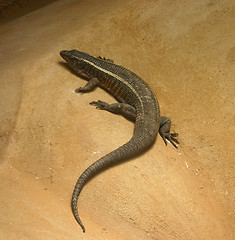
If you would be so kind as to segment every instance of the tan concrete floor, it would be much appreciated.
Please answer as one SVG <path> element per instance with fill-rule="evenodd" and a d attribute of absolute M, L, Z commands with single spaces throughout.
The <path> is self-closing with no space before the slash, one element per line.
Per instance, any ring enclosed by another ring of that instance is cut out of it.
<path fill-rule="evenodd" d="M 0 26 L 0 142 L 1 146 L 0 171 L 0 239 L 16 240 L 41 239 L 127 240 L 142 239 L 182 239 L 203 240 L 214 239 L 223 240 L 234 239 L 232 224 L 234 217 L 234 94 L 234 65 L 235 61 L 234 32 L 232 27 L 234 8 L 233 1 L 201 1 L 178 1 L 102 0 L 70 1 L 61 0 L 8 23 Z M 91 180 L 83 190 L 78 202 L 79 211 L 87 230 L 84 235 L 73 218 L 70 207 L 70 200 L 74 185 L 81 172 L 93 162 L 125 142 L 131 137 L 134 125 L 121 117 L 102 111 L 98 111 L 87 103 L 99 99 L 114 103 L 114 99 L 100 88 L 88 94 L 74 94 L 74 89 L 85 84 L 85 81 L 77 77 L 61 64 L 62 60 L 59 55 L 60 50 L 73 48 L 98 56 L 105 56 L 135 72 L 147 82 L 156 94 L 160 103 L 162 115 L 168 116 L 172 119 L 174 131 L 178 132 L 181 143 L 178 150 L 170 146 L 166 147 L 160 137 L 149 151 L 131 160 L 103 172 Z"/>

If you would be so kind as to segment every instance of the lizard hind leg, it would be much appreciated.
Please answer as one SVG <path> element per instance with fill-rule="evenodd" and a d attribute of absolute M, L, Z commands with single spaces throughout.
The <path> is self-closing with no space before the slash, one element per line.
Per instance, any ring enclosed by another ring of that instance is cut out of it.
<path fill-rule="evenodd" d="M 124 103 L 117 103 L 109 104 L 103 101 L 99 100 L 98 101 L 94 101 L 90 103 L 91 105 L 96 106 L 97 109 L 104 110 L 108 111 L 112 113 L 121 115 L 132 121 L 135 121 L 136 117 L 136 111 L 134 107 L 128 104 Z"/>

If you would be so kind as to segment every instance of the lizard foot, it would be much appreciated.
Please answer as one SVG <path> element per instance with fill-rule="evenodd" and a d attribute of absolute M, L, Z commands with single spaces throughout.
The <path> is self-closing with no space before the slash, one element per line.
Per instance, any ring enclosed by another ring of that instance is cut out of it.
<path fill-rule="evenodd" d="M 109 108 L 109 104 L 100 100 L 96 101 L 94 101 L 88 104 L 95 106 L 96 106 L 96 109 L 104 110 L 108 110 Z"/>
<path fill-rule="evenodd" d="M 96 58 L 109 62 L 113 63 L 115 62 L 111 59 L 108 59 L 104 57 L 99 56 L 99 57 Z"/>
<path fill-rule="evenodd" d="M 78 88 L 74 91 L 77 93 L 83 92 L 87 91 L 83 88 L 85 87 L 81 87 L 79 88 Z"/>
<path fill-rule="evenodd" d="M 167 141 L 168 141 L 176 148 L 177 148 L 179 147 L 175 144 L 179 144 L 179 143 L 178 139 L 174 138 L 178 136 L 178 133 L 173 133 L 167 132 L 165 133 L 160 133 L 161 136 L 166 145 L 167 145 Z"/>

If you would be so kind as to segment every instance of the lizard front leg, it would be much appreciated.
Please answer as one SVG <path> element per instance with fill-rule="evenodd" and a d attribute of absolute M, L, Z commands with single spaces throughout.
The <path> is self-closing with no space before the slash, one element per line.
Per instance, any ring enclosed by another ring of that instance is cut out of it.
<path fill-rule="evenodd" d="M 93 90 L 97 85 L 98 87 L 99 82 L 98 78 L 94 77 L 90 79 L 89 79 L 87 84 L 83 87 L 81 87 L 75 90 L 75 92 L 79 93 L 80 92 L 87 92 Z"/>

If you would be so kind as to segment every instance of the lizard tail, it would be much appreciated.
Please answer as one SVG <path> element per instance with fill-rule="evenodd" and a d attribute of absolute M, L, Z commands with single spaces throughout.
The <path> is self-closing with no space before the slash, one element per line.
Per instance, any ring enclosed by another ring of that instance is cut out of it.
<path fill-rule="evenodd" d="M 132 156 L 143 150 L 143 149 L 149 145 L 139 136 L 138 138 L 134 136 L 126 143 L 115 150 L 109 153 L 95 162 L 86 169 L 81 175 L 77 181 L 73 192 L 71 205 L 73 214 L 76 220 L 84 232 L 85 232 L 85 228 L 80 218 L 78 213 L 77 204 L 78 198 L 83 187 L 89 178 L 93 176 L 99 171 L 104 168 L 116 163 L 120 160 L 122 160 Z M 145 144 L 142 143 L 145 142 Z"/>

